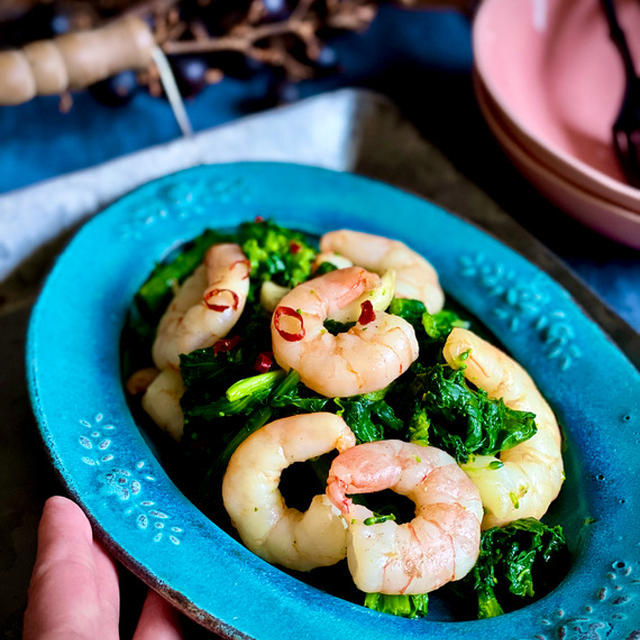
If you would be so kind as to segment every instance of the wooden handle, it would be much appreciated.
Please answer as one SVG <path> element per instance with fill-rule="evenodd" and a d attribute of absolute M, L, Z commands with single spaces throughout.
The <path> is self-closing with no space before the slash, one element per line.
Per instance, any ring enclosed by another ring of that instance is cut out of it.
<path fill-rule="evenodd" d="M 69 89 L 80 89 L 124 70 L 145 68 L 152 61 L 153 37 L 149 26 L 142 20 L 132 15 L 97 29 L 66 34 L 53 39 L 34 42 L 19 50 L 0 52 L 0 105 L 14 105 L 27 101 L 38 95 L 50 95 Z"/>

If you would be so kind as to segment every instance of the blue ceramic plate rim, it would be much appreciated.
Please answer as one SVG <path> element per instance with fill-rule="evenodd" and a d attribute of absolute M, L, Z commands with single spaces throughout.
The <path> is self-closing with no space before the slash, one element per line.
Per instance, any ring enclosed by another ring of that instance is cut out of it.
<path fill-rule="evenodd" d="M 639 442 L 640 375 L 630 362 L 557 283 L 517 253 L 479 229 L 428 202 L 387 185 L 353 175 L 300 165 L 249 162 L 197 167 L 150 182 L 110 206 L 83 227 L 56 262 L 35 305 L 29 325 L 26 357 L 29 388 L 34 413 L 53 464 L 69 491 L 85 509 L 104 541 L 125 565 L 195 619 L 226 636 L 276 640 L 286 637 L 351 638 L 365 631 L 371 640 L 396 637 L 473 638 L 625 638 L 640 628 L 640 609 L 634 606 L 638 595 L 640 542 L 625 535 L 636 530 L 640 503 L 640 488 L 632 481 L 639 468 L 628 449 Z M 373 612 L 310 587 L 257 558 L 205 517 L 173 485 L 130 416 L 119 376 L 118 338 L 131 298 L 163 254 L 209 227 L 232 227 L 257 215 L 273 217 L 280 223 L 318 234 L 334 228 L 349 227 L 399 238 L 426 256 L 437 267 L 444 289 L 483 321 L 528 370 L 555 409 L 571 445 L 566 460 L 569 475 L 581 482 L 581 491 L 560 497 L 581 522 L 567 520 L 573 535 L 574 562 L 568 575 L 554 591 L 530 606 L 490 620 L 459 622 L 402 619 Z"/>

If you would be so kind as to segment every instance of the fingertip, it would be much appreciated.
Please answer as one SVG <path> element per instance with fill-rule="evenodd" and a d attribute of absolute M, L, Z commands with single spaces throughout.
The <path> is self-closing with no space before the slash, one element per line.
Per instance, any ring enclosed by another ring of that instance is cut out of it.
<path fill-rule="evenodd" d="M 84 513 L 77 504 L 70 500 L 61 496 L 52 496 L 45 502 L 38 530 L 38 539 L 36 563 L 32 580 L 37 578 L 52 565 L 60 564 L 60 567 L 71 560 L 84 562 L 88 570 L 94 565 L 92 559 L 93 533 L 89 522 Z"/>
<path fill-rule="evenodd" d="M 85 514 L 79 506 L 73 501 L 65 497 L 59 495 L 55 495 L 48 498 L 45 502 L 42 514 L 42 519 L 53 519 L 55 520 L 62 519 L 66 522 L 83 522 L 87 521 Z"/>
<path fill-rule="evenodd" d="M 91 526 L 82 509 L 72 501 L 61 496 L 53 496 L 45 502 L 38 532 L 38 546 L 36 562 L 32 573 L 28 595 L 28 603 L 24 616 L 23 633 L 25 640 L 42 640 L 46 638 L 117 638 L 119 605 L 117 575 L 115 568 L 102 549 L 94 542 Z"/>
<path fill-rule="evenodd" d="M 180 615 L 178 611 L 168 602 L 159 595 L 150 589 L 145 600 L 137 627 L 132 640 L 182 640 L 183 636 L 181 628 Z"/>
<path fill-rule="evenodd" d="M 86 516 L 80 507 L 70 499 L 57 495 L 47 499 L 44 505 L 39 527 L 39 542 L 48 542 L 51 537 L 72 533 L 74 538 L 79 538 L 90 543 L 93 538 L 91 526 Z"/>

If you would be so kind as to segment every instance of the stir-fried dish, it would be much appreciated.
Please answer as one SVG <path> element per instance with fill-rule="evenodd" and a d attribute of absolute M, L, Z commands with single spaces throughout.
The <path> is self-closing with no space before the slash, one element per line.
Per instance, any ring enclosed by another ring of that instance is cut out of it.
<path fill-rule="evenodd" d="M 564 481 L 560 431 L 553 412 L 524 369 L 489 340 L 483 328 L 455 305 L 448 308 L 436 272 L 426 259 L 399 241 L 350 230 L 331 231 L 320 238 L 319 249 L 311 237 L 259 218 L 230 233 L 208 231 L 159 264 L 137 294 L 123 338 L 123 363 L 128 389 L 152 420 L 181 445 L 174 457 L 181 459 L 199 503 L 221 526 L 230 525 L 245 545 L 260 557 L 287 570 L 318 575 L 324 589 L 343 583 L 346 567 L 365 607 L 407 617 L 426 616 L 429 592 L 443 588 L 447 598 L 458 599 L 466 617 L 491 617 L 524 605 L 548 591 L 562 577 L 567 548 L 561 528 L 540 522 Z"/>

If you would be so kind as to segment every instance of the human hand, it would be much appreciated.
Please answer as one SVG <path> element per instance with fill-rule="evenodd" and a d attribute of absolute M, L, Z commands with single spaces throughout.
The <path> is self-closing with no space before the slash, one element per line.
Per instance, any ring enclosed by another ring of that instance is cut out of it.
<path fill-rule="evenodd" d="M 94 540 L 91 525 L 82 511 L 73 501 L 55 495 L 45 503 L 38 531 L 38 551 L 29 589 L 28 604 L 24 617 L 23 640 L 119 640 L 118 624 L 120 604 L 118 578 L 114 563 L 98 542 Z M 132 640 L 178 640 L 182 638 L 178 612 L 153 591 L 149 591 Z"/>

